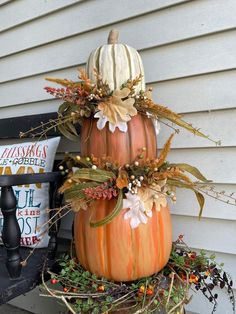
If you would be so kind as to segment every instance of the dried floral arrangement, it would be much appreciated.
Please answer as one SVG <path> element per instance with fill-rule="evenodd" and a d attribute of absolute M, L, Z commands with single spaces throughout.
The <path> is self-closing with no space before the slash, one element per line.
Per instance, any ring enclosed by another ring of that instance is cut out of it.
<path fill-rule="evenodd" d="M 51 283 L 50 287 L 43 279 L 43 296 L 53 297 L 63 302 L 71 313 L 90 313 L 94 314 L 105 313 L 131 313 L 135 314 L 142 313 L 183 313 L 183 306 L 191 301 L 189 294 L 190 290 L 200 291 L 208 300 L 213 305 L 212 312 L 213 314 L 217 307 L 217 301 L 218 295 L 215 291 L 216 286 L 226 290 L 234 313 L 235 309 L 235 300 L 232 287 L 233 283 L 230 277 L 223 269 L 224 264 L 218 264 L 215 260 L 215 255 L 208 256 L 203 250 L 197 253 L 189 248 L 183 240 L 183 235 L 181 235 L 173 244 L 171 255 L 168 263 L 162 271 L 149 277 L 128 283 L 119 283 L 105 279 L 107 278 L 100 278 L 89 272 L 79 265 L 76 259 L 68 255 L 62 256 L 59 261 L 60 271 L 57 273 L 50 273 L 51 277 Z"/>
<path fill-rule="evenodd" d="M 108 121 L 109 129 L 113 134 L 117 127 L 121 132 L 127 132 L 127 123 L 134 116 L 138 114 L 144 115 L 155 120 L 165 124 L 174 129 L 177 134 L 179 130 L 168 124 L 164 121 L 166 120 L 189 131 L 195 135 L 206 138 L 220 146 L 220 141 L 215 141 L 187 122 L 182 119 L 180 114 L 175 113 L 165 106 L 155 103 L 152 99 L 152 87 L 146 91 L 140 90 L 139 93 L 134 92 L 136 87 L 142 79 L 141 75 L 132 80 L 129 80 L 121 86 L 120 90 L 111 91 L 107 83 L 103 81 L 101 75 L 95 71 L 96 83 L 93 82 L 88 78 L 84 69 L 79 69 L 78 82 L 65 79 L 51 78 L 46 78 L 46 80 L 62 85 L 63 88 L 45 87 L 46 92 L 63 101 L 58 110 L 58 118 L 47 122 L 20 134 L 21 138 L 30 135 L 34 137 L 40 137 L 45 136 L 52 129 L 57 128 L 67 138 L 74 141 L 78 140 L 78 134 L 75 125 L 82 122 L 84 118 L 88 119 L 92 117 L 97 118 L 97 129 L 102 130 Z M 156 128 L 158 134 L 159 128 L 157 124 Z"/>
<path fill-rule="evenodd" d="M 204 194 L 227 204 L 235 205 L 235 199 L 232 194 L 221 193 L 217 192 L 211 184 L 211 181 L 206 179 L 200 171 L 195 167 L 185 163 L 168 163 L 167 158 L 174 134 L 172 134 L 165 144 L 163 149 L 156 159 L 151 160 L 146 156 L 146 147 L 141 148 L 139 153 L 134 161 L 130 164 L 121 165 L 112 161 L 108 155 L 101 158 L 94 156 L 89 156 L 83 157 L 79 155 L 74 156 L 66 153 L 64 160 L 58 165 L 62 175 L 66 176 L 64 183 L 60 190 L 64 194 L 68 208 L 76 212 L 82 209 L 85 210 L 93 203 L 97 200 L 107 200 L 116 199 L 116 204 L 113 211 L 101 221 L 93 222 L 91 217 L 90 226 L 97 227 L 108 223 L 124 208 L 131 209 L 124 214 L 124 219 L 130 219 L 130 224 L 131 228 L 136 228 L 141 223 L 147 223 L 148 217 L 152 217 L 153 205 L 156 211 L 160 211 L 161 206 L 166 206 L 168 197 L 174 204 L 176 201 L 176 188 L 190 189 L 195 193 L 199 206 L 199 218 L 201 217 L 205 201 Z M 194 177 L 198 181 L 193 181 L 190 176 Z"/>
<path fill-rule="evenodd" d="M 69 173 L 63 185 L 60 190 L 64 194 L 69 207 L 76 211 L 82 209 L 86 210 L 89 204 L 96 200 L 110 200 L 114 198 L 117 200 L 114 210 L 104 219 L 98 222 L 91 222 L 90 225 L 96 227 L 109 223 L 123 208 L 131 208 L 124 214 L 124 219 L 130 219 L 131 228 L 136 228 L 141 223 L 146 223 L 148 218 L 152 216 L 153 205 L 158 212 L 162 206 L 166 206 L 167 202 L 166 198 L 170 198 L 172 202 L 176 202 L 175 187 L 190 189 L 195 193 L 200 207 L 199 216 L 201 216 L 205 200 L 203 193 L 209 194 L 206 189 L 208 181 L 200 172 L 197 168 L 187 164 L 171 164 L 166 161 L 173 135 L 171 135 L 157 159 L 151 160 L 145 156 L 146 151 L 145 147 L 141 148 L 139 153 L 133 163 L 122 165 L 113 162 L 110 157 L 98 158 L 94 156 L 81 157 L 81 156 L 66 155 L 59 168 L 63 174 Z M 191 180 L 188 173 L 198 179 L 197 183 Z M 211 190 L 213 194 L 209 196 L 214 196 L 214 190 Z"/>

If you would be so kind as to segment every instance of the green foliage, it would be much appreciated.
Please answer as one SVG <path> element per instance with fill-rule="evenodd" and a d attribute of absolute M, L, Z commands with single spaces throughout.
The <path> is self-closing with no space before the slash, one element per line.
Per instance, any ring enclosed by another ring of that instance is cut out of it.
<path fill-rule="evenodd" d="M 52 278 L 56 279 L 66 291 L 63 295 L 76 313 L 93 313 L 98 314 L 118 309 L 122 312 L 124 308 L 128 309 L 128 312 L 132 314 L 142 309 L 146 313 L 151 313 L 160 310 L 176 313 L 181 310 L 182 306 L 190 300 L 188 294 L 190 287 L 202 293 L 213 305 L 213 313 L 216 308 L 218 295 L 214 291 L 215 287 L 225 288 L 228 294 L 234 311 L 235 303 L 232 286 L 232 281 L 228 274 L 223 270 L 223 264 L 217 264 L 215 253 L 208 256 L 202 249 L 198 254 L 190 249 L 183 241 L 183 236 L 179 236 L 178 240 L 173 243 L 173 247 L 170 258 L 168 263 L 162 271 L 149 277 L 135 281 L 126 283 L 117 283 L 97 276 L 89 272 L 79 265 L 75 259 L 71 259 L 69 255 L 65 255 L 58 261 L 61 268 L 59 274 L 51 273 Z M 58 290 L 57 295 L 61 296 L 62 292 Z"/>

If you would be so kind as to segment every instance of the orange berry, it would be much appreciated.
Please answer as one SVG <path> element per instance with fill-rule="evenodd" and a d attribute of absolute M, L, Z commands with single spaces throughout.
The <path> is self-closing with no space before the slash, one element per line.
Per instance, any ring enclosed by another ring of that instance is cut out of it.
<path fill-rule="evenodd" d="M 63 289 L 64 292 L 68 292 L 69 290 L 69 288 L 65 287 Z"/>
<path fill-rule="evenodd" d="M 190 274 L 189 278 L 189 282 L 192 283 L 197 283 L 198 281 L 198 277 L 196 275 L 192 274 Z"/>
<path fill-rule="evenodd" d="M 143 284 L 142 286 L 139 287 L 139 291 L 140 293 L 144 293 L 145 292 L 145 288 Z"/>
<path fill-rule="evenodd" d="M 105 286 L 104 285 L 100 285 L 99 287 L 98 285 L 97 291 L 101 292 L 105 291 Z"/>
<path fill-rule="evenodd" d="M 152 295 L 153 294 L 153 290 L 151 289 L 147 289 L 146 294 L 148 295 Z"/>

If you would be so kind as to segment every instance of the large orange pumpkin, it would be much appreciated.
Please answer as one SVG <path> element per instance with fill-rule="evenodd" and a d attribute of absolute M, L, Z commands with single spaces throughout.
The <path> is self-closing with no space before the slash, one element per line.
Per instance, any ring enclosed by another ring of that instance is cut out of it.
<path fill-rule="evenodd" d="M 171 239 L 172 233 L 170 216 L 168 207 L 162 207 L 160 213 L 153 208 L 153 217 L 149 218 L 147 224 L 141 224 L 135 229 L 131 228 L 128 220 L 124 220 L 124 214 L 127 209 L 123 209 L 118 216 L 107 225 L 95 228 L 90 227 L 89 222 L 91 220 L 96 221 L 101 219 L 111 212 L 115 204 L 115 200 L 107 201 L 96 201 L 94 205 L 86 211 L 80 210 L 75 216 L 74 232 L 77 257 L 82 265 L 91 272 L 109 279 L 120 281 L 129 281 L 150 275 L 162 269 L 168 261 L 171 249 Z M 81 155 L 86 156 L 93 154 L 98 157 L 107 156 L 111 156 L 113 160 L 123 164 L 132 162 L 138 154 L 140 148 L 146 147 L 146 156 L 152 158 L 156 158 L 156 136 L 154 127 L 151 120 L 144 116 L 137 115 L 128 122 L 128 131 L 124 133 L 117 130 L 113 133 L 110 132 L 107 126 L 100 132 L 97 128 L 95 119 L 85 119 L 81 131 Z"/>
<path fill-rule="evenodd" d="M 147 224 L 141 224 L 135 229 L 131 228 L 128 220 L 124 220 L 125 209 L 107 225 L 95 228 L 90 227 L 89 222 L 92 216 L 92 220 L 100 220 L 114 208 L 115 203 L 113 199 L 112 201 L 96 201 L 95 206 L 86 211 L 82 210 L 76 215 L 75 226 L 76 251 L 80 262 L 86 269 L 97 275 L 102 276 L 117 281 L 131 281 L 142 277 L 149 276 L 163 268 L 166 264 L 169 258 L 171 246 L 171 225 L 169 209 L 164 207 L 159 212 L 154 209 L 152 218 L 149 218 Z"/>

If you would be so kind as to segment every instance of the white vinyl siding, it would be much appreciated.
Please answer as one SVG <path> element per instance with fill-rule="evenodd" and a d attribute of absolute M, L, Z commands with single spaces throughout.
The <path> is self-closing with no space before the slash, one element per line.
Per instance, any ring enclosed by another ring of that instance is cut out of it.
<path fill-rule="evenodd" d="M 76 79 L 77 75 L 76 69 L 85 64 L 90 52 L 98 46 L 106 42 L 108 33 L 111 28 L 117 28 L 120 33 L 120 42 L 130 45 L 140 52 L 143 62 L 148 86 L 152 86 L 154 99 L 159 102 L 182 114 L 186 120 L 192 123 L 214 139 L 222 141 L 222 145 L 218 147 L 212 142 L 199 138 L 181 130 L 180 135 L 175 135 L 170 160 L 177 162 L 187 162 L 198 167 L 208 178 L 215 181 L 217 189 L 232 192 L 236 191 L 236 35 L 236 0 L 145 0 L 56 0 L 21 0 L 9 1 L 0 0 L 0 117 L 4 118 L 56 111 L 60 101 L 54 99 L 44 91 L 43 87 L 53 85 L 43 79 L 47 76 Z M 183 232 L 189 245 L 197 250 L 202 248 L 217 254 L 219 260 L 225 262 L 227 269 L 236 281 L 236 208 L 207 198 L 202 220 L 198 220 L 198 205 L 190 191 L 179 191 L 176 204 L 171 205 L 174 232 L 173 239 Z M 188 308 L 195 313 L 204 314 L 210 313 L 208 302 L 193 293 L 194 297 Z M 79 143 L 70 143 L 63 138 L 57 158 L 66 150 L 79 153 Z M 229 303 L 225 295 L 221 300 L 217 313 L 231 313 Z M 158 139 L 160 148 L 172 131 L 163 125 Z M 65 238 L 70 236 L 71 221 L 64 220 L 61 233 Z M 0 142 L 6 143 L 7 139 Z"/>

